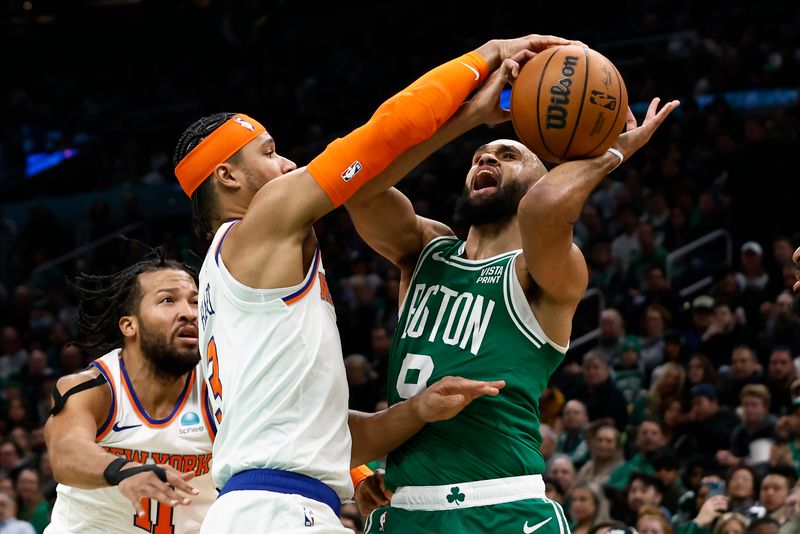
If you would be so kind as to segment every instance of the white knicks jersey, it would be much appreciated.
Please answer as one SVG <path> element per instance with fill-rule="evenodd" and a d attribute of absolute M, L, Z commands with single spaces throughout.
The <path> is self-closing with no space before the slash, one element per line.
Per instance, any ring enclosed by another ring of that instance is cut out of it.
<path fill-rule="evenodd" d="M 112 405 L 108 417 L 98 430 L 96 442 L 109 452 L 142 463 L 169 464 L 181 472 L 196 471 L 196 476 L 188 483 L 201 492 L 191 497 L 192 505 L 172 508 L 146 498 L 144 503 L 145 515 L 137 518 L 132 503 L 115 487 L 87 490 L 59 484 L 50 524 L 45 530 L 46 534 L 81 533 L 180 534 L 198 533 L 205 514 L 217 495 L 210 472 L 213 425 L 207 400 L 206 385 L 199 375 L 199 367 L 189 374 L 184 388 L 171 414 L 163 420 L 154 420 L 145 412 L 133 388 L 117 349 L 92 362 L 105 377 L 112 392 Z"/>
<path fill-rule="evenodd" d="M 305 279 L 294 287 L 279 289 L 252 289 L 236 281 L 226 268 L 220 254 L 225 235 L 239 220 L 224 223 L 215 235 L 200 272 L 199 330 L 201 359 L 208 384 L 213 416 L 217 425 L 212 473 L 217 487 L 222 488 L 231 476 L 245 470 L 264 468 L 295 472 L 315 478 L 332 488 L 341 499 L 348 499 L 354 494 L 349 472 L 351 441 L 348 425 L 348 390 L 335 314 L 318 249 Z"/>

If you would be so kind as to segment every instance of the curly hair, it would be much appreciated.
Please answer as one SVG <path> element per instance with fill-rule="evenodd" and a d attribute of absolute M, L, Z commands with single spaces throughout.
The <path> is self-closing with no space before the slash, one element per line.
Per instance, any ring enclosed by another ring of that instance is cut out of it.
<path fill-rule="evenodd" d="M 137 313 L 142 296 L 142 291 L 139 279 L 140 274 L 167 269 L 183 271 L 189 274 L 197 283 L 197 274 L 192 268 L 173 260 L 167 260 L 163 248 L 155 248 L 140 261 L 114 274 L 108 275 L 96 275 L 80 274 L 70 284 L 79 300 L 78 315 L 75 323 L 77 332 L 78 344 L 83 349 L 96 354 L 104 354 L 123 345 L 123 337 L 118 325 L 120 317 Z"/>

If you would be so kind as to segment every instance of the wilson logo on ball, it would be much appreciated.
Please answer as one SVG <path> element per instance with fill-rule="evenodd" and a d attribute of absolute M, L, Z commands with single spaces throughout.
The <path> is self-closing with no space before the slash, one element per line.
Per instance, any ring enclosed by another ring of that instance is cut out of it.
<path fill-rule="evenodd" d="M 523 65 L 513 85 L 510 102 L 511 118 L 519 140 L 529 147 L 540 159 L 556 163 L 574 159 L 593 157 L 603 154 L 617 139 L 624 128 L 628 101 L 624 81 L 612 62 L 596 51 L 579 45 L 567 45 L 545 49 Z"/>
<path fill-rule="evenodd" d="M 566 107 L 569 103 L 570 89 L 572 85 L 572 80 L 578 60 L 578 56 L 566 56 L 561 70 L 562 78 L 558 83 L 550 87 L 550 92 L 552 96 L 550 100 L 551 104 L 547 109 L 546 124 L 546 129 L 562 129 L 566 126 L 567 112 Z"/>

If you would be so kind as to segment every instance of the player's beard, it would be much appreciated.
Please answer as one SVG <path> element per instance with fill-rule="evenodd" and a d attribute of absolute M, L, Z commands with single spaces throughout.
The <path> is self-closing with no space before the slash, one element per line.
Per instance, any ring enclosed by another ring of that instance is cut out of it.
<path fill-rule="evenodd" d="M 490 224 L 506 224 L 517 214 L 519 203 L 529 189 L 528 184 L 517 181 L 499 186 L 494 194 L 486 197 L 473 198 L 466 187 L 456 203 L 455 208 L 455 218 L 469 226 L 480 226 Z"/>
<path fill-rule="evenodd" d="M 153 366 L 157 375 L 167 378 L 179 378 L 192 370 L 200 361 L 199 349 L 178 349 L 175 345 L 175 334 L 158 335 L 159 333 L 146 327 L 140 318 L 140 347 L 144 356 Z"/>

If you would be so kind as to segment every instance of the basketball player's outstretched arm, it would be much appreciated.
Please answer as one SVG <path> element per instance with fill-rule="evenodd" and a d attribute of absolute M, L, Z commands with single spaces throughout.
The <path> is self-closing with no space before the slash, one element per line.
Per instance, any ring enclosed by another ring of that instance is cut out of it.
<path fill-rule="evenodd" d="M 421 249 L 432 239 L 442 235 L 451 235 L 452 231 L 443 223 L 416 215 L 411 201 L 396 188 L 383 189 L 385 179 L 394 184 L 410 173 L 413 169 L 437 150 L 471 129 L 482 124 L 492 125 L 501 123 L 511 119 L 509 113 L 498 106 L 502 91 L 518 74 L 522 64 L 535 54 L 526 49 L 520 52 L 510 59 L 506 59 L 468 103 L 464 103 L 456 114 L 429 139 L 409 149 L 396 159 L 379 178 L 367 184 L 345 204 L 357 231 L 362 239 L 374 250 L 400 268 L 413 268 Z"/>
<path fill-rule="evenodd" d="M 396 158 L 410 148 L 428 139 L 447 122 L 473 90 L 507 59 L 524 50 L 533 50 L 569 42 L 556 37 L 533 35 L 519 39 L 491 41 L 472 52 L 434 69 L 381 105 L 368 122 L 343 138 L 334 141 L 306 167 L 297 169 L 268 182 L 254 196 L 242 220 L 229 234 L 222 253 L 225 262 L 237 280 L 252 287 L 283 287 L 299 282 L 304 271 L 298 253 L 298 244 L 304 243 L 314 221 L 345 202 L 361 188 L 368 184 L 376 191 L 385 191 L 403 176 L 398 173 L 383 173 Z"/>
<path fill-rule="evenodd" d="M 95 442 L 96 433 L 108 416 L 111 406 L 111 394 L 107 385 L 102 385 L 71 395 L 61 411 L 49 417 L 44 428 L 45 439 L 55 479 L 60 483 L 70 486 L 87 489 L 110 487 L 104 477 L 104 469 L 118 457 L 108 452 Z M 143 472 L 125 479 L 119 485 L 119 489 L 132 503 L 138 514 L 144 513 L 140 497 L 150 497 L 170 506 L 191 504 L 187 495 L 193 495 L 197 492 L 186 482 L 194 477 L 194 472 L 182 473 L 167 465 L 161 465 L 167 475 L 167 482 L 163 482 L 152 472 Z M 61 394 L 80 384 L 97 377 L 100 372 L 95 369 L 60 378 L 56 386 Z M 123 469 L 142 465 L 131 461 Z M 180 494 L 175 490 L 181 490 L 185 495 Z"/>
<path fill-rule="evenodd" d="M 369 414 L 350 410 L 348 422 L 352 438 L 351 468 L 382 457 L 398 447 L 415 434 L 427 423 L 453 418 L 475 399 L 483 395 L 496 396 L 505 385 L 505 381 L 484 382 L 448 376 L 434 384 L 418 395 L 380 412 Z"/>
<path fill-rule="evenodd" d="M 521 200 L 518 213 L 525 260 L 518 262 L 518 275 L 529 295 L 538 292 L 538 298 L 534 299 L 534 311 L 540 308 L 543 313 L 537 313 L 537 318 L 549 337 L 559 344 L 567 345 L 571 326 L 571 317 L 588 284 L 588 271 L 583 255 L 573 241 L 573 227 L 589 195 L 605 176 L 621 162 L 613 153 L 608 152 L 596 158 L 566 162 L 554 168 L 539 180 Z M 670 101 L 657 112 L 659 101 L 657 97 L 650 104 L 644 122 L 638 127 L 632 113 L 628 110 L 627 131 L 621 135 L 614 147 L 621 152 L 626 160 L 647 143 L 655 131 L 678 105 L 678 101 Z M 531 292 L 531 280 L 539 290 Z"/>

